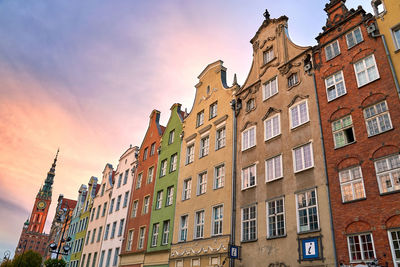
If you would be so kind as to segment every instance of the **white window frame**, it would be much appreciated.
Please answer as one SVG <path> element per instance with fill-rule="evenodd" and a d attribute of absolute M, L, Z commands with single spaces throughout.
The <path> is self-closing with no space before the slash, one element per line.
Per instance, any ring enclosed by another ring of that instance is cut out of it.
<path fill-rule="evenodd" d="M 200 143 L 200 153 L 199 157 L 202 158 L 208 155 L 209 153 L 209 146 L 210 140 L 209 136 L 204 136 L 206 137 L 201 138 Z"/>
<path fill-rule="evenodd" d="M 144 245 L 144 241 L 145 237 L 146 228 L 147 227 L 143 226 L 141 228 L 140 226 L 139 232 L 138 245 L 138 249 L 143 249 Z"/>
<path fill-rule="evenodd" d="M 188 220 L 189 218 L 187 214 L 180 216 L 179 229 L 179 242 L 185 242 L 187 241 L 188 229 Z"/>
<path fill-rule="evenodd" d="M 282 237 L 286 235 L 286 224 L 285 211 L 285 207 L 284 198 L 282 197 L 280 198 L 274 199 L 266 202 L 266 213 L 267 217 L 266 221 L 267 227 L 267 238 L 269 238 Z M 279 225 L 278 221 L 278 217 L 279 217 L 282 216 L 283 218 L 283 233 L 279 234 L 278 233 L 278 225 Z M 274 222 L 272 222 L 275 226 L 275 233 L 271 235 L 270 223 L 270 219 L 271 219 L 274 218 Z M 282 206 L 281 204 L 282 210 L 278 212 L 277 211 L 277 203 L 282 200 Z M 270 213 L 270 204 L 274 203 L 274 205 L 273 209 L 274 209 L 273 213 Z"/>
<path fill-rule="evenodd" d="M 334 143 L 334 147 L 337 148 L 343 147 L 353 143 L 356 142 L 354 128 L 353 124 L 352 117 L 351 115 L 346 115 L 346 116 L 336 120 L 332 122 L 331 127 L 332 125 L 332 131 Z M 344 133 L 349 129 L 351 129 L 353 136 L 354 141 L 350 142 L 347 138 L 347 135 Z M 337 138 L 341 138 L 339 137 L 343 137 L 344 142 L 342 146 L 338 141 Z M 351 124 L 345 124 L 348 120 L 349 117 Z M 335 128 L 337 124 L 340 128 L 335 129 Z"/>
<path fill-rule="evenodd" d="M 281 154 L 265 160 L 265 181 L 266 183 L 270 182 L 283 178 L 283 163 L 282 154 Z M 270 167 L 269 162 L 272 162 L 272 168 L 271 172 L 270 171 Z M 272 177 L 269 177 L 269 176 L 270 172 L 272 174 Z M 279 170 L 276 169 L 279 168 Z M 279 174 L 280 171 L 280 176 Z"/>
<path fill-rule="evenodd" d="M 347 240 L 348 248 L 350 263 L 367 262 L 371 262 L 376 258 L 376 254 L 374 244 L 372 233 L 368 232 L 366 233 L 355 234 L 349 235 L 347 236 Z M 369 259 L 365 259 L 364 256 L 364 250 L 363 245 L 365 244 L 361 242 L 361 236 L 368 236 L 366 235 L 370 235 L 372 246 L 374 254 L 373 258 Z M 360 246 L 359 246 L 361 254 L 361 259 L 356 259 L 355 261 L 352 257 L 351 253 L 350 238 L 357 236 L 358 236 Z"/>
<path fill-rule="evenodd" d="M 398 25 L 397 25 L 391 29 L 391 32 L 395 47 L 396 51 L 399 50 L 400 50 L 400 24 Z M 397 32 L 397 36 L 396 34 Z"/>
<path fill-rule="evenodd" d="M 225 205 L 221 204 L 212 207 L 212 223 L 211 236 L 223 235 L 223 220 L 224 206 Z M 219 215 L 218 219 L 216 216 L 218 216 Z"/>
<path fill-rule="evenodd" d="M 363 176 L 361 166 L 358 165 L 339 171 L 339 181 L 341 190 L 342 200 L 343 203 L 349 202 L 360 199 L 364 199 L 366 196 L 366 194 L 363 180 Z M 351 187 L 352 194 L 351 199 L 346 200 L 346 196 L 344 193 L 344 187 L 350 185 Z M 359 197 L 356 198 L 356 193 L 355 184 L 361 183 L 363 191 L 363 195 Z M 359 173 L 361 177 L 354 177 L 354 172 L 352 172 L 356 170 L 356 168 Z M 350 179 L 347 181 L 343 181 L 343 178 L 346 173 Z"/>
<path fill-rule="evenodd" d="M 349 49 L 356 46 L 356 45 L 360 43 L 364 40 L 363 37 L 362 32 L 360 27 L 358 27 L 356 28 L 350 32 L 346 34 L 346 41 L 348 48 Z M 361 40 L 358 41 L 356 38 L 355 32 L 358 30 L 360 32 Z M 349 37 L 350 35 L 352 39 L 353 37 L 354 43 L 355 44 L 351 45 L 349 43 Z"/>
<path fill-rule="evenodd" d="M 147 181 L 146 180 L 147 184 L 148 184 L 152 183 L 154 175 L 154 166 L 150 166 L 148 170 Z"/>
<path fill-rule="evenodd" d="M 333 74 L 326 78 L 325 79 L 325 83 L 327 98 L 328 102 L 332 101 L 342 96 L 347 94 L 347 91 L 344 78 L 343 72 L 342 70 Z M 341 82 L 342 83 L 344 92 L 340 92 L 338 89 L 338 84 L 339 86 Z M 335 96 L 334 97 L 330 97 L 330 94 L 329 94 L 331 87 L 333 92 L 335 92 Z M 338 79 L 338 75 L 340 76 Z"/>
<path fill-rule="evenodd" d="M 201 195 L 206 193 L 207 189 L 207 171 L 205 171 L 198 174 L 197 185 L 197 195 Z"/>
<path fill-rule="evenodd" d="M 176 152 L 175 154 L 171 155 L 170 166 L 170 172 L 176 171 L 177 167 L 177 160 L 178 156 Z"/>
<path fill-rule="evenodd" d="M 188 178 L 183 181 L 182 199 L 182 200 L 186 200 L 191 198 L 191 191 L 192 179 L 190 178 Z"/>
<path fill-rule="evenodd" d="M 391 250 L 393 261 L 393 262 L 397 264 L 397 265 L 394 266 L 400 266 L 400 258 L 396 258 L 395 250 L 394 246 L 393 242 L 394 243 L 391 233 L 394 232 L 398 233 L 399 236 L 397 241 L 396 239 L 396 241 L 400 243 L 400 228 L 396 228 L 398 229 L 390 229 L 387 231 L 388 235 L 389 242 L 390 244 Z"/>
<path fill-rule="evenodd" d="M 157 192 L 157 196 L 155 209 L 161 209 L 162 205 L 163 195 L 163 190 L 161 190 Z"/>
<path fill-rule="evenodd" d="M 250 241 L 257 240 L 257 205 L 250 205 L 252 206 L 245 207 L 241 209 L 241 241 L 244 242 Z M 255 237 L 253 238 L 251 238 L 251 222 L 253 222 L 254 220 Z M 250 238 L 246 239 L 244 237 L 245 233 L 246 234 L 244 230 L 244 224 L 248 224 L 248 228 L 247 226 L 248 231 L 247 236 Z M 249 218 L 245 220 L 244 217 L 244 210 L 245 210 L 248 209 Z M 251 208 L 254 208 L 254 214 L 255 218 L 251 217 Z"/>
<path fill-rule="evenodd" d="M 189 164 L 193 162 L 194 160 L 194 147 L 195 149 L 194 143 L 189 145 L 188 144 L 186 151 L 186 164 Z"/>
<path fill-rule="evenodd" d="M 310 143 L 304 144 L 302 145 L 297 147 L 292 150 L 293 166 L 294 173 L 296 173 L 304 171 L 310 169 L 314 167 L 313 150 L 312 142 L 308 142 Z M 306 166 L 305 157 L 305 148 L 308 146 L 310 146 L 310 156 L 311 162 L 310 166 Z M 300 169 L 297 169 L 296 165 L 297 161 L 296 152 L 297 151 L 300 150 L 301 161 L 301 165 L 302 165 Z"/>
<path fill-rule="evenodd" d="M 167 169 L 167 159 L 165 159 L 161 161 L 160 172 L 160 177 L 162 177 L 166 175 Z"/>
<path fill-rule="evenodd" d="M 194 237 L 192 238 L 196 239 L 199 239 L 204 237 L 204 229 L 205 215 L 205 211 L 203 210 L 201 210 L 196 212 L 195 213 L 194 231 L 193 233 Z"/>
<path fill-rule="evenodd" d="M 277 94 L 278 94 L 279 89 L 278 88 L 278 80 L 277 76 L 276 76 L 264 83 L 262 87 L 263 91 L 262 90 L 263 96 L 263 101 L 268 99 Z M 273 86 L 274 84 L 274 88 Z"/>
<path fill-rule="evenodd" d="M 392 125 L 389 109 L 386 101 L 381 101 L 377 103 L 369 106 L 365 108 L 364 109 L 363 111 L 366 125 L 368 136 L 369 137 L 383 133 L 392 129 L 393 129 L 393 123 Z M 386 129 L 383 130 L 382 127 L 380 118 L 384 118 L 383 119 Z M 377 133 L 375 127 L 373 133 L 371 129 L 369 123 L 373 124 L 371 125 L 377 127 Z M 374 114 L 373 115 L 367 110 L 373 110 Z M 382 111 L 382 106 L 386 107 L 384 111 Z M 385 124 L 388 122 L 390 127 L 389 127 Z M 384 120 L 387 116 L 388 121 Z M 379 113 L 377 112 L 381 110 Z M 366 113 L 370 113 L 369 115 Z"/>
<path fill-rule="evenodd" d="M 379 71 L 377 66 L 374 54 L 372 54 L 358 61 L 353 64 L 354 69 L 358 87 L 361 87 L 374 81 L 379 79 L 380 77 Z M 367 70 L 373 68 L 373 67 L 375 68 L 377 77 L 374 79 L 370 78 Z M 360 84 L 358 74 L 362 72 L 365 72 L 366 82 L 362 84 Z M 368 68 L 367 68 L 365 63 L 366 59 L 370 58 L 371 57 L 372 57 L 374 64 L 374 65 Z M 357 73 L 356 64 L 359 63 L 362 62 L 363 64 L 363 69 Z"/>
<path fill-rule="evenodd" d="M 217 116 L 217 112 L 218 102 L 215 102 L 211 104 L 209 108 L 209 119 L 215 118 Z"/>
<path fill-rule="evenodd" d="M 147 214 L 149 212 L 150 196 L 148 195 L 144 197 L 143 201 L 143 205 L 142 214 Z"/>
<path fill-rule="evenodd" d="M 196 118 L 196 127 L 198 127 L 204 124 L 204 110 L 203 110 L 199 112 L 198 111 Z"/>
<path fill-rule="evenodd" d="M 153 143 L 151 145 L 150 152 L 150 156 L 153 156 L 155 153 L 155 145 L 157 144 Z"/>
<path fill-rule="evenodd" d="M 291 107 L 289 109 L 290 124 L 291 128 L 292 129 L 296 128 L 310 121 L 309 116 L 308 101 L 306 100 L 302 100 L 304 101 L 300 101 Z M 301 106 L 305 103 L 306 110 L 305 108 L 306 115 L 305 113 L 306 117 L 305 119 L 303 118 L 302 120 L 301 111 Z M 294 125 L 293 119 L 293 115 L 297 117 L 298 124 Z M 297 116 L 293 113 L 296 108 Z"/>
<path fill-rule="evenodd" d="M 241 149 L 243 151 L 244 151 L 253 147 L 256 146 L 256 126 L 252 126 L 242 132 Z M 253 142 L 251 142 L 251 132 L 253 135 Z"/>
<path fill-rule="evenodd" d="M 391 192 L 395 192 L 400 190 L 400 166 L 390 166 L 394 163 L 397 164 L 396 161 L 400 161 L 400 155 L 398 154 L 394 154 L 396 155 L 391 155 L 375 160 L 374 163 L 377 180 L 379 188 L 380 194 L 383 194 Z M 385 181 L 388 186 L 390 181 L 390 190 L 387 185 L 386 187 L 388 188 L 386 192 L 384 189 L 382 185 L 382 178 L 386 178 L 384 177 L 389 178 L 385 180 Z M 379 165 L 383 166 L 382 164 L 384 164 L 384 169 L 383 170 L 379 170 Z M 396 179 L 395 175 L 398 175 L 397 180 Z"/>
<path fill-rule="evenodd" d="M 214 169 L 214 189 L 218 189 L 224 187 L 225 177 L 225 164 L 218 164 Z M 223 170 L 222 171 L 220 174 L 219 170 Z"/>
<path fill-rule="evenodd" d="M 266 141 L 271 139 L 275 137 L 280 135 L 281 133 L 280 112 L 264 120 L 264 140 Z M 270 126 L 269 128 L 270 130 L 271 131 L 267 131 L 268 129 L 267 124 L 271 125 Z M 278 125 L 277 126 L 273 123 L 277 121 L 278 123 Z"/>
<path fill-rule="evenodd" d="M 298 233 L 308 232 L 313 231 L 318 231 L 320 228 L 319 214 L 318 207 L 318 200 L 317 191 L 315 187 L 314 189 L 312 189 L 297 193 L 295 197 L 296 203 L 296 213 L 297 229 Z M 307 216 L 308 229 L 303 229 L 305 230 L 300 229 L 300 220 L 299 211 L 302 210 L 306 210 Z M 316 210 L 316 212 L 318 227 L 315 229 L 311 229 L 310 226 L 310 211 L 314 206 Z M 300 208 L 299 207 L 299 195 L 302 195 L 300 194 L 304 194 L 306 199 L 307 206 Z M 309 199 L 307 193 L 309 192 L 314 192 L 315 194 L 315 205 L 308 205 L 309 201 Z"/>
<path fill-rule="evenodd" d="M 168 144 L 170 145 L 171 144 L 174 142 L 175 132 L 175 130 L 173 130 L 169 132 Z"/>
<path fill-rule="evenodd" d="M 136 183 L 136 189 L 140 189 L 141 187 L 143 176 L 143 172 L 142 172 L 138 174 L 138 177 Z"/>
<path fill-rule="evenodd" d="M 129 229 L 128 232 L 127 246 L 126 250 L 129 251 L 131 251 L 133 242 L 134 229 Z"/>
<path fill-rule="evenodd" d="M 225 126 L 216 130 L 216 142 L 215 146 L 216 150 L 218 150 L 226 146 L 226 130 Z"/>
<path fill-rule="evenodd" d="M 271 48 L 265 51 L 263 51 L 263 64 L 266 64 L 270 62 L 275 58 L 274 53 L 274 52 L 273 48 Z"/>
<path fill-rule="evenodd" d="M 242 169 L 241 174 L 241 183 L 242 187 L 241 189 L 243 190 L 254 187 L 257 185 L 257 171 L 256 164 L 253 164 L 249 166 Z M 251 184 L 251 179 L 250 173 L 246 173 L 248 171 L 250 172 L 252 167 L 254 167 L 254 184 Z"/>
<path fill-rule="evenodd" d="M 170 220 L 167 220 L 163 222 L 163 228 L 162 241 L 162 245 L 164 245 L 168 244 L 169 238 L 169 234 Z"/>
<path fill-rule="evenodd" d="M 336 40 L 330 43 L 331 44 L 326 45 L 324 49 L 325 51 L 326 61 L 328 61 L 334 58 L 339 55 L 340 55 L 341 51 L 340 50 L 340 46 L 338 40 Z M 334 44 L 337 44 L 338 53 L 336 55 L 335 53 Z M 331 49 L 332 56 L 330 58 L 328 55 L 328 49 Z"/>
<path fill-rule="evenodd" d="M 297 85 L 298 83 L 299 85 L 299 76 L 297 72 L 293 72 L 295 73 L 290 74 L 287 79 L 287 82 L 288 88 L 291 88 Z"/>
<path fill-rule="evenodd" d="M 133 218 L 137 216 L 137 213 L 139 200 L 134 200 L 132 210 L 132 216 Z"/>
<path fill-rule="evenodd" d="M 153 230 L 152 234 L 151 245 L 152 247 L 156 247 L 158 242 L 159 227 L 159 223 L 155 223 L 154 225 L 153 223 Z"/>
<path fill-rule="evenodd" d="M 174 186 L 171 186 L 167 188 L 166 204 L 166 206 L 169 206 L 173 204 L 174 187 Z"/>

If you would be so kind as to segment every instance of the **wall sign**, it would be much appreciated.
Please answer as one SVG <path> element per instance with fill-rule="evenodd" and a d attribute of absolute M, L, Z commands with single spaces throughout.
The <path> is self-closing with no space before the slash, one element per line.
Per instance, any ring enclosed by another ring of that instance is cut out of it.
<path fill-rule="evenodd" d="M 302 238 L 298 238 L 299 246 L 299 262 L 304 261 L 320 260 L 324 261 L 322 250 L 321 237 L 323 236 L 316 236 L 314 237 Z"/>

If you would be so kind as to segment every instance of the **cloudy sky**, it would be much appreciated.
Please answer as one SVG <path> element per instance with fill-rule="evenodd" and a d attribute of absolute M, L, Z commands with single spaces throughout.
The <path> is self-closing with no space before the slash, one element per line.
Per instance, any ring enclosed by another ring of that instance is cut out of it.
<path fill-rule="evenodd" d="M 54 215 L 55 204 L 59 194 L 75 199 L 80 185 L 87 182 L 91 176 L 100 177 L 105 164 L 109 162 L 116 167 L 118 158 L 131 144 L 139 146 L 148 124 L 148 117 L 152 109 L 161 110 L 161 123 L 166 124 L 172 103 L 180 102 L 190 111 L 193 100 L 198 74 L 210 63 L 221 58 L 228 69 L 228 80 L 230 85 L 234 73 L 237 73 L 239 83 L 243 83 L 251 65 L 252 49 L 249 42 L 262 22 L 264 11 L 267 7 L 273 19 L 286 14 L 289 18 L 289 33 L 295 43 L 305 46 L 316 44 L 315 39 L 327 19 L 323 9 L 327 0 L 163 0 L 67 0 L 1 0 L 0 5 L 0 219 L 0 258 L 6 249 L 14 251 L 24 222 L 30 214 L 35 196 L 46 176 L 58 147 L 60 152 L 53 192 L 53 202 L 48 219 L 48 226 Z M 362 5 L 370 13 L 370 0 L 347 0 L 347 7 L 352 8 Z"/>

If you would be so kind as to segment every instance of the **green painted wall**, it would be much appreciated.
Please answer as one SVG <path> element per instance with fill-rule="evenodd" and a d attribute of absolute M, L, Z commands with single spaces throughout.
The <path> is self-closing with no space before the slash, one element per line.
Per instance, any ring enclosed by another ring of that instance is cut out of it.
<path fill-rule="evenodd" d="M 171 114 L 167 125 L 161 140 L 161 151 L 158 158 L 157 173 L 153 198 L 150 226 L 148 233 L 149 234 L 147 251 L 152 252 L 165 250 L 169 250 L 172 239 L 173 233 L 174 215 L 176 199 L 176 192 L 178 176 L 181 147 L 181 140 L 180 136 L 182 132 L 182 124 L 183 118 L 181 117 L 180 104 L 174 104 L 171 108 Z M 162 245 L 163 227 L 163 223 L 168 220 L 170 221 L 169 228 L 169 237 L 167 245 Z M 167 191 L 167 187 L 174 186 L 174 191 L 172 205 L 166 207 Z M 159 222 L 159 232 L 156 246 L 152 246 L 153 225 Z M 157 192 L 162 191 L 163 193 L 161 209 L 156 209 L 157 197 Z M 170 173 L 171 161 L 171 156 L 177 153 L 176 166 L 176 170 L 171 172 Z M 162 161 L 167 159 L 167 167 L 165 176 L 160 177 L 160 173 L 162 166 Z M 169 138 L 170 134 L 174 129 L 174 135 L 173 142 L 169 145 Z"/>

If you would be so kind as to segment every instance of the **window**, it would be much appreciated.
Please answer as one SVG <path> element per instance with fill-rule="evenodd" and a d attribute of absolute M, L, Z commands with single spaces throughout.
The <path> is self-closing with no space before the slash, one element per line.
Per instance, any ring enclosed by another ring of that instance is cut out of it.
<path fill-rule="evenodd" d="M 114 223 L 113 221 L 111 235 L 110 234 L 110 239 L 113 239 L 115 237 L 115 233 L 117 224 L 117 221 L 115 221 Z"/>
<path fill-rule="evenodd" d="M 155 223 L 157 224 L 153 224 L 153 230 L 151 242 L 151 246 L 153 247 L 157 246 L 158 239 L 159 227 L 159 223 Z"/>
<path fill-rule="evenodd" d="M 373 5 L 374 12 L 377 17 L 382 15 L 386 12 L 384 4 L 382 0 L 372 0 L 374 1 L 370 1 L 372 2 L 372 7 Z"/>
<path fill-rule="evenodd" d="M 270 80 L 263 84 L 263 100 L 265 100 L 269 98 L 278 93 L 278 82 L 277 77 L 274 77 L 274 78 Z"/>
<path fill-rule="evenodd" d="M 340 54 L 340 49 L 339 45 L 338 40 L 336 40 L 325 47 L 326 60 L 328 61 L 329 60 L 335 57 Z"/>
<path fill-rule="evenodd" d="M 169 231 L 170 221 L 168 220 L 166 221 L 164 221 L 163 226 L 162 243 L 162 245 L 164 245 L 168 244 L 169 236 Z"/>
<path fill-rule="evenodd" d="M 223 205 L 218 205 L 220 206 L 213 207 L 212 228 L 212 235 L 221 235 L 223 232 Z"/>
<path fill-rule="evenodd" d="M 85 245 L 87 245 L 89 243 L 89 239 L 90 237 L 91 231 L 88 231 L 86 237 L 86 241 Z"/>
<path fill-rule="evenodd" d="M 223 128 L 217 129 L 216 134 L 216 150 L 218 150 L 224 147 L 225 147 L 226 143 L 226 132 L 225 127 L 221 127 Z"/>
<path fill-rule="evenodd" d="M 123 204 L 123 208 L 127 207 L 129 196 L 129 191 L 128 191 L 126 192 L 125 192 Z"/>
<path fill-rule="evenodd" d="M 265 64 L 273 60 L 274 58 L 274 53 L 273 49 L 269 49 L 269 50 L 263 52 L 263 63 Z"/>
<path fill-rule="evenodd" d="M 141 227 L 139 231 L 138 247 L 138 249 L 143 249 L 144 243 L 145 233 L 146 229 L 145 227 Z"/>
<path fill-rule="evenodd" d="M 143 173 L 139 173 L 138 176 L 136 183 L 136 189 L 139 189 L 141 186 L 142 181 Z"/>
<path fill-rule="evenodd" d="M 298 84 L 299 83 L 298 74 L 296 73 L 291 74 L 288 78 L 288 87 L 290 88 Z"/>
<path fill-rule="evenodd" d="M 396 266 L 400 266 L 400 229 L 396 229 L 392 230 L 389 230 L 388 232 L 390 243 L 392 253 L 394 262 L 398 265 Z"/>
<path fill-rule="evenodd" d="M 146 147 L 144 151 L 143 160 L 146 160 L 148 156 L 148 147 Z"/>
<path fill-rule="evenodd" d="M 257 238 L 257 218 L 256 205 L 253 205 L 253 206 L 242 208 L 241 212 L 242 236 L 242 241 L 249 241 L 256 240 Z"/>
<path fill-rule="evenodd" d="M 265 163 L 266 182 L 269 182 L 283 177 L 282 157 L 282 155 L 279 155 L 272 158 L 266 160 Z"/>
<path fill-rule="evenodd" d="M 148 171 L 147 182 L 146 180 L 147 184 L 148 184 L 152 183 L 153 179 L 154 169 L 154 167 L 150 167 L 148 170 Z"/>
<path fill-rule="evenodd" d="M 280 119 L 280 114 L 277 114 L 272 117 L 267 119 L 264 121 L 265 133 L 265 140 L 268 140 L 281 134 Z"/>
<path fill-rule="evenodd" d="M 347 44 L 349 49 L 361 42 L 363 41 L 363 38 L 360 27 L 357 28 L 351 32 L 347 34 L 346 33 L 346 38 Z"/>
<path fill-rule="evenodd" d="M 100 215 L 101 205 L 99 205 L 97 209 L 96 220 L 98 219 Z"/>
<path fill-rule="evenodd" d="M 94 243 L 95 238 L 97 229 L 93 229 L 91 241 L 91 243 Z"/>
<path fill-rule="evenodd" d="M 161 190 L 162 191 L 158 191 L 157 194 L 156 201 L 156 205 L 155 209 L 159 209 L 163 206 L 162 205 L 163 191 Z"/>
<path fill-rule="evenodd" d="M 206 193 L 207 185 L 207 172 L 203 172 L 198 175 L 197 193 L 197 195 L 200 195 Z"/>
<path fill-rule="evenodd" d="M 96 208 L 94 207 L 92 210 L 91 217 L 90 221 L 93 221 Z"/>
<path fill-rule="evenodd" d="M 147 214 L 149 210 L 149 208 L 150 196 L 146 196 L 144 199 L 143 210 L 142 209 L 142 214 Z"/>
<path fill-rule="evenodd" d="M 83 255 L 81 265 L 81 267 L 84 267 L 84 264 L 86 256 L 87 255 Z"/>
<path fill-rule="evenodd" d="M 307 101 L 303 101 L 299 103 L 290 108 L 290 117 L 291 127 L 292 129 L 301 125 L 309 121 L 308 108 Z"/>
<path fill-rule="evenodd" d="M 116 249 L 115 247 L 115 252 L 113 262 L 113 266 L 117 266 L 119 253 L 120 248 L 118 246 Z"/>
<path fill-rule="evenodd" d="M 398 50 L 400 49 L 400 26 L 395 27 L 397 28 L 392 29 L 392 34 L 394 41 L 395 45 L 395 49 Z"/>
<path fill-rule="evenodd" d="M 171 156 L 170 165 L 170 172 L 172 172 L 176 170 L 177 168 L 177 153 L 175 153 L 175 154 Z"/>
<path fill-rule="evenodd" d="M 132 217 L 136 217 L 137 213 L 138 205 L 138 200 L 135 200 L 133 203 L 132 213 Z"/>
<path fill-rule="evenodd" d="M 282 198 L 278 199 L 267 202 L 267 237 L 270 238 L 284 236 L 285 234 L 285 219 L 284 200 L 285 199 Z"/>
<path fill-rule="evenodd" d="M 173 131 L 170 131 L 168 140 L 168 144 L 172 144 L 174 142 L 175 130 L 171 130 Z"/>
<path fill-rule="evenodd" d="M 152 143 L 150 152 L 150 156 L 153 156 L 155 153 L 155 145 L 157 144 L 153 143 Z"/>
<path fill-rule="evenodd" d="M 115 198 L 113 198 L 110 203 L 109 213 L 110 215 L 113 211 L 115 200 Z"/>
<path fill-rule="evenodd" d="M 190 145 L 187 147 L 186 160 L 186 164 L 192 163 L 194 160 L 194 144 Z"/>
<path fill-rule="evenodd" d="M 166 175 L 167 165 L 167 159 L 165 159 L 161 161 L 160 173 L 160 177 L 162 177 Z"/>
<path fill-rule="evenodd" d="M 183 267 L 183 260 L 176 260 L 175 263 L 175 267 Z"/>
<path fill-rule="evenodd" d="M 328 101 L 331 101 L 345 94 L 346 94 L 346 89 L 343 77 L 343 72 L 341 71 L 332 75 L 325 79 L 325 83 L 327 92 L 327 95 Z"/>
<path fill-rule="evenodd" d="M 198 127 L 202 125 L 203 125 L 204 121 L 204 110 L 200 111 L 198 114 L 197 112 L 197 116 L 196 127 Z"/>
<path fill-rule="evenodd" d="M 298 228 L 298 232 L 301 232 L 317 230 L 319 229 L 319 223 L 317 206 L 317 202 L 316 189 L 312 189 L 302 193 L 296 194 L 297 216 Z"/>
<path fill-rule="evenodd" d="M 245 189 L 252 187 L 256 185 L 256 164 L 252 165 L 243 169 L 242 170 L 242 190 Z"/>
<path fill-rule="evenodd" d="M 183 215 L 185 216 L 181 216 L 180 221 L 179 241 L 181 242 L 185 242 L 187 240 L 188 220 L 188 215 Z"/>
<path fill-rule="evenodd" d="M 373 81 L 379 78 L 379 75 L 378 70 L 376 64 L 374 55 L 371 55 L 355 63 L 354 66 L 355 71 L 357 80 L 358 87 L 360 87 Z"/>
<path fill-rule="evenodd" d="M 364 115 L 366 122 L 368 136 L 372 136 L 389 130 L 392 129 L 392 126 L 390 117 L 386 101 L 384 101 L 368 107 L 364 109 Z"/>
<path fill-rule="evenodd" d="M 364 261 L 369 260 L 374 260 L 375 258 L 375 254 L 373 241 L 371 233 L 364 233 L 366 234 L 352 235 L 347 237 L 350 257 L 350 262 Z"/>
<path fill-rule="evenodd" d="M 254 109 L 255 109 L 255 102 L 254 98 L 249 99 L 246 103 L 246 111 L 248 112 Z"/>
<path fill-rule="evenodd" d="M 204 156 L 208 155 L 209 151 L 209 136 L 207 136 L 203 138 L 200 141 L 200 158 L 204 157 Z"/>
<path fill-rule="evenodd" d="M 127 182 L 129 173 L 129 169 L 125 171 L 124 179 L 123 184 L 124 186 Z"/>
<path fill-rule="evenodd" d="M 209 112 L 209 119 L 211 119 L 217 116 L 217 102 L 214 102 L 214 103 L 210 105 Z"/>
<path fill-rule="evenodd" d="M 119 175 L 117 187 L 118 189 L 120 187 L 122 182 L 122 178 L 123 174 L 122 173 Z"/>
<path fill-rule="evenodd" d="M 105 191 L 105 184 L 103 184 L 102 187 L 101 192 L 101 196 L 103 196 Z"/>
<path fill-rule="evenodd" d="M 360 199 L 365 197 L 365 191 L 363 182 L 363 178 L 360 166 L 356 166 L 339 172 L 339 177 L 341 189 L 342 199 L 343 202 L 346 202 L 358 199 Z"/>
<path fill-rule="evenodd" d="M 92 265 L 92 267 L 96 267 L 96 261 L 98 253 L 96 251 L 94 254 Z"/>
<path fill-rule="evenodd" d="M 132 249 L 132 245 L 133 239 L 134 230 L 129 230 L 128 233 L 127 247 L 126 250 L 129 251 Z"/>
<path fill-rule="evenodd" d="M 100 259 L 99 262 L 99 267 L 102 267 L 103 265 L 104 258 L 105 254 L 105 250 L 104 249 L 101 253 Z"/>
<path fill-rule="evenodd" d="M 384 193 L 400 190 L 400 155 L 397 154 L 375 161 L 375 168 L 378 181 L 379 188 L 381 194 Z"/>
<path fill-rule="evenodd" d="M 121 201 L 122 195 L 119 195 L 117 198 L 116 208 L 115 211 L 118 211 L 120 208 Z"/>
<path fill-rule="evenodd" d="M 112 250 L 113 249 L 109 249 L 107 254 L 106 263 L 105 267 L 109 267 L 110 265 Z"/>
<path fill-rule="evenodd" d="M 195 267 L 200 266 L 200 258 L 193 258 L 195 259 L 191 259 L 191 267 Z"/>
<path fill-rule="evenodd" d="M 224 164 L 222 164 L 216 167 L 215 166 L 214 177 L 214 189 L 222 188 L 224 186 L 225 174 L 225 168 Z"/>
<path fill-rule="evenodd" d="M 204 222 L 205 214 L 203 209 L 202 211 L 200 211 L 196 212 L 195 217 L 195 226 L 194 235 L 194 239 L 203 238 L 204 236 Z"/>
<path fill-rule="evenodd" d="M 351 115 L 349 115 L 345 117 L 335 121 L 332 124 L 332 129 L 334 140 L 334 142 L 335 148 L 339 148 L 355 142 L 355 139 L 353 126 L 352 119 Z"/>
<path fill-rule="evenodd" d="M 242 132 L 242 151 L 243 151 L 252 147 L 256 145 L 256 137 L 255 135 L 256 131 L 256 127 L 254 126 Z"/>
<path fill-rule="evenodd" d="M 293 149 L 293 156 L 294 170 L 295 172 L 299 172 L 313 167 L 313 158 L 312 145 L 313 144 L 309 143 L 307 144 L 297 148 Z"/>
<path fill-rule="evenodd" d="M 100 226 L 99 228 L 99 232 L 98 233 L 96 242 L 100 242 L 101 237 L 103 228 L 103 226 Z"/>
<path fill-rule="evenodd" d="M 166 202 L 166 206 L 168 206 L 172 205 L 173 202 L 174 188 L 175 187 L 171 186 L 167 188 L 167 195 Z"/>
<path fill-rule="evenodd" d="M 119 237 L 122 236 L 123 232 L 124 224 L 124 219 L 121 219 L 120 222 L 119 226 L 118 235 Z"/>
<path fill-rule="evenodd" d="M 191 193 L 191 178 L 184 180 L 183 187 L 183 193 L 182 200 L 185 200 L 190 199 Z"/>
<path fill-rule="evenodd" d="M 108 238 L 109 231 L 110 227 L 110 224 L 107 224 L 105 229 L 104 240 L 107 240 Z"/>
<path fill-rule="evenodd" d="M 103 206 L 102 217 L 104 217 L 106 212 L 107 206 L 107 202 L 105 202 Z"/>

